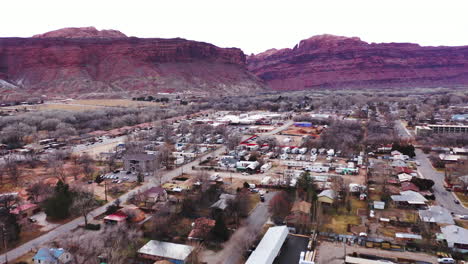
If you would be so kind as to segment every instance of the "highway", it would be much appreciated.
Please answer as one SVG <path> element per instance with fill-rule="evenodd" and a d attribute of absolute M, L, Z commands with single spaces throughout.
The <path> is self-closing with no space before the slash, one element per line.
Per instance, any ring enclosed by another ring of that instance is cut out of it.
<path fill-rule="evenodd" d="M 5 254 L 0 255 L 0 264 L 5 264 L 8 257 L 9 262 L 37 248 L 42 244 L 53 240 L 60 235 L 69 233 L 80 225 L 84 224 L 84 217 L 79 217 L 65 224 L 61 225 L 47 233 L 32 240 L 20 246 L 9 251 Z M 162 183 L 167 182 L 176 177 L 180 176 L 181 172 L 188 173 L 192 172 L 192 166 L 198 165 L 200 160 L 204 159 L 209 156 L 215 156 L 225 152 L 225 147 L 223 146 L 210 153 L 201 156 L 193 161 L 173 170 L 165 172 L 162 177 Z M 125 201 L 133 194 L 140 190 L 144 190 L 158 185 L 156 180 L 149 180 L 142 185 L 126 193 L 119 197 L 120 201 Z M 110 202 L 98 208 L 97 208 L 90 213 L 90 216 L 97 216 L 104 213 L 107 207 L 113 203 Z"/>

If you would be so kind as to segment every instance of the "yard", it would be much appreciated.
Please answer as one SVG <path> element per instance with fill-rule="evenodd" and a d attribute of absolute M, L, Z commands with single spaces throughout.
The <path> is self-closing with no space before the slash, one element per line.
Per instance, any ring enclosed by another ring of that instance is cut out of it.
<path fill-rule="evenodd" d="M 463 194 L 464 193 L 458 192 L 454 192 L 455 194 L 458 198 L 463 204 L 466 207 L 468 207 L 468 196 Z"/>

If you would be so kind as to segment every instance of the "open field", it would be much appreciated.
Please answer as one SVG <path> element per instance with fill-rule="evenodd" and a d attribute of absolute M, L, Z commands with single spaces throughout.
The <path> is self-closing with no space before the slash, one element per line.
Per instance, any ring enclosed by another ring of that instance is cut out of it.
<path fill-rule="evenodd" d="M 88 105 L 92 106 L 111 107 L 138 107 L 155 106 L 159 106 L 162 104 L 154 102 L 139 101 L 135 101 L 127 99 L 91 99 L 89 100 L 74 100 L 70 102 L 71 104 Z"/>
<path fill-rule="evenodd" d="M 89 100 L 74 100 L 63 102 L 62 101 L 58 102 L 45 102 L 44 104 L 30 105 L 21 105 L 5 107 L 5 110 L 11 109 L 16 110 L 40 111 L 53 110 L 80 111 L 92 110 L 101 108 L 106 107 L 150 107 L 161 106 L 161 103 L 141 101 L 135 101 L 128 99 L 91 99 Z"/>

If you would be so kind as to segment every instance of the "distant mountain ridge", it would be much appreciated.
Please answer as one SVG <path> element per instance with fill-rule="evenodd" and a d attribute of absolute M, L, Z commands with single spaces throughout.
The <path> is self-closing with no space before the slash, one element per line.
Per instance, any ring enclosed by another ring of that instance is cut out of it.
<path fill-rule="evenodd" d="M 0 38 L 0 97 L 7 98 L 18 94 L 79 97 L 88 96 L 115 95 L 131 96 L 139 94 L 149 94 L 157 92 L 191 92 L 233 94 L 244 92 L 264 91 L 265 87 L 262 81 L 247 70 L 245 62 L 246 58 L 243 52 L 236 48 L 220 48 L 211 44 L 183 39 L 143 39 L 132 37 L 127 37 L 122 33 L 112 30 L 99 31 L 94 28 L 69 28 L 38 35 L 32 38 Z"/>
<path fill-rule="evenodd" d="M 126 38 L 127 36 L 121 32 L 117 30 L 98 30 L 94 27 L 70 27 L 56 30 L 41 34 L 35 35 L 34 34 L 33 38 Z"/>
<path fill-rule="evenodd" d="M 468 85 L 468 46 L 456 47 L 422 47 L 417 44 L 405 43 L 382 43 L 378 44 L 365 42 L 356 37 L 352 38 L 329 35 L 320 35 L 303 40 L 292 49 L 271 49 L 259 54 L 248 56 L 247 61 L 249 70 L 267 83 L 269 87 L 275 90 L 296 90 L 313 89 L 325 87 L 336 88 L 389 88 L 396 87 L 409 88 L 413 87 L 460 86 Z"/>

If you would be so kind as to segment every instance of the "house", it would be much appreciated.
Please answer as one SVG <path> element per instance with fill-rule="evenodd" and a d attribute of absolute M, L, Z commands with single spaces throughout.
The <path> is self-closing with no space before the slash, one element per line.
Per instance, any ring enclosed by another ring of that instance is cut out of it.
<path fill-rule="evenodd" d="M 192 225 L 192 229 L 188 236 L 188 240 L 202 241 L 208 236 L 215 225 L 216 221 L 205 217 L 195 219 Z"/>
<path fill-rule="evenodd" d="M 409 190 L 416 192 L 420 192 L 420 188 L 413 183 L 411 182 L 402 182 L 401 185 L 401 190 L 404 191 L 411 191 Z"/>
<path fill-rule="evenodd" d="M 167 193 L 164 188 L 160 187 L 152 187 L 144 192 L 145 197 L 146 195 L 146 200 L 145 202 L 151 203 L 155 203 L 161 201 L 166 201 L 167 199 Z"/>
<path fill-rule="evenodd" d="M 255 171 L 258 166 L 260 165 L 258 161 L 241 161 L 237 162 L 237 170 L 242 171 Z"/>
<path fill-rule="evenodd" d="M 128 215 L 121 211 L 118 211 L 114 213 L 106 216 L 105 218 L 104 216 L 104 223 L 109 224 L 120 224 L 125 223 L 128 217 Z"/>
<path fill-rule="evenodd" d="M 417 192 L 411 191 L 404 191 L 400 192 L 400 195 L 391 195 L 391 198 L 397 205 L 402 206 L 409 206 L 407 205 L 419 207 L 420 206 L 425 206 L 427 200 L 424 196 Z"/>
<path fill-rule="evenodd" d="M 421 220 L 421 221 L 431 223 L 442 224 L 451 225 L 455 224 L 455 223 L 451 214 L 449 210 L 440 206 L 431 206 L 426 210 L 419 210 L 419 216 Z"/>
<path fill-rule="evenodd" d="M 158 261 L 161 260 L 167 260 L 175 264 L 182 264 L 189 263 L 191 254 L 194 249 L 194 247 L 186 245 L 173 243 L 154 240 L 150 240 L 141 248 L 137 252 L 139 257 L 143 259 Z"/>
<path fill-rule="evenodd" d="M 449 225 L 444 227 L 443 228 L 442 226 L 441 231 L 449 247 L 452 248 L 457 251 L 460 251 L 464 253 L 468 252 L 468 229 L 463 228 L 455 225 Z"/>
<path fill-rule="evenodd" d="M 335 191 L 331 190 L 332 189 L 328 189 L 323 191 L 318 195 L 318 201 L 324 203 L 331 204 L 333 203 L 336 196 Z"/>
<path fill-rule="evenodd" d="M 407 182 L 411 181 L 411 180 L 413 176 L 409 174 L 405 173 L 400 173 L 399 175 L 398 173 L 398 178 L 401 184 L 403 182 Z"/>
<path fill-rule="evenodd" d="M 149 172 L 153 172 L 156 168 L 156 156 L 154 155 L 144 153 L 140 153 L 138 154 L 128 154 L 123 157 L 124 167 L 124 169 L 127 171 L 145 173 Z"/>
<path fill-rule="evenodd" d="M 64 264 L 71 263 L 72 261 L 72 257 L 70 253 L 65 250 L 61 248 L 40 248 L 37 253 L 33 256 L 32 260 L 33 260 L 34 264 Z"/>
<path fill-rule="evenodd" d="M 209 207 L 211 208 L 223 211 L 228 207 L 228 201 L 234 199 L 235 199 L 235 195 L 223 193 L 224 194 L 221 194 L 218 201 L 217 201 L 212 205 Z"/>
<path fill-rule="evenodd" d="M 286 222 L 288 226 L 293 227 L 297 230 L 295 231 L 302 230 L 306 231 L 310 230 L 311 218 L 310 220 L 311 203 L 304 201 L 296 201 L 293 205 L 292 209 L 291 210 L 291 214 L 286 217 L 285 222 Z"/>
<path fill-rule="evenodd" d="M 18 206 L 10 211 L 10 213 L 16 215 L 18 220 L 24 219 L 32 216 L 40 211 L 40 207 L 38 205 L 31 203 L 27 203 Z"/>

